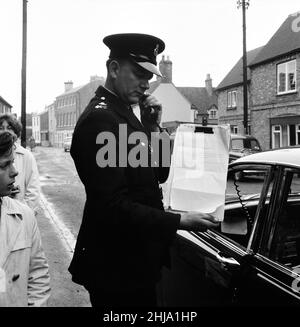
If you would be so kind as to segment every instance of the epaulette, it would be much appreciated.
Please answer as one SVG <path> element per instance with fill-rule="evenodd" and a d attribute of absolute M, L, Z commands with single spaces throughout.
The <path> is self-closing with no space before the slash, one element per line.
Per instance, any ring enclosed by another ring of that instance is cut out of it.
<path fill-rule="evenodd" d="M 107 109 L 107 103 L 104 101 L 106 100 L 105 97 L 102 96 L 100 99 L 101 101 L 94 107 L 97 109 Z"/>

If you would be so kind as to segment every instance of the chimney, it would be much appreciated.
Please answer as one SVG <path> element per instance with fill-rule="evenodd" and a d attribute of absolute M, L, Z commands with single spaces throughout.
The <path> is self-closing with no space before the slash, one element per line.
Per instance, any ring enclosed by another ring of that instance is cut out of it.
<path fill-rule="evenodd" d="M 171 83 L 172 81 L 172 62 L 169 57 L 168 55 L 166 61 L 164 55 L 162 55 L 162 58 L 160 62 L 159 63 L 159 69 L 161 73 L 164 76 L 161 78 L 157 78 L 163 83 Z"/>
<path fill-rule="evenodd" d="M 64 82 L 65 86 L 65 92 L 67 92 L 73 88 L 73 82 L 71 81 L 66 81 L 68 82 Z"/>
<path fill-rule="evenodd" d="M 96 81 L 99 80 L 103 80 L 103 77 L 101 77 L 97 75 L 93 75 L 91 76 L 90 77 L 90 82 Z"/>
<path fill-rule="evenodd" d="M 212 96 L 213 91 L 212 84 L 212 80 L 210 76 L 210 74 L 207 74 L 206 80 L 205 81 L 205 85 L 207 92 L 210 95 L 208 96 Z"/>

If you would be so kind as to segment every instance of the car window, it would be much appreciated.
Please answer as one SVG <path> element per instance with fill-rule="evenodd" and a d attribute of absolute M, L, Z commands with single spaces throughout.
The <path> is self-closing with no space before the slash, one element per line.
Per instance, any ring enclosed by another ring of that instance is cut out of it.
<path fill-rule="evenodd" d="M 275 261 L 293 269 L 300 268 L 300 170 L 286 169 L 283 176 L 283 180 L 280 192 L 281 201 L 278 204 L 278 212 L 276 221 L 271 232 L 271 240 L 269 257 Z"/>
<path fill-rule="evenodd" d="M 232 151 L 233 150 L 238 150 L 249 149 L 257 151 L 260 151 L 260 146 L 257 140 L 253 138 L 243 138 L 239 139 L 232 139 L 231 144 Z"/>
<path fill-rule="evenodd" d="M 232 150 L 239 150 L 244 149 L 244 144 L 243 139 L 232 139 L 231 144 Z"/>
<path fill-rule="evenodd" d="M 265 215 L 268 209 L 269 200 L 273 185 L 272 180 L 266 189 L 263 188 L 270 173 L 270 166 L 258 166 L 258 165 L 249 167 L 244 165 L 236 167 L 234 171 L 229 171 L 227 182 L 226 195 L 226 208 L 223 222 L 221 224 L 220 232 L 225 236 L 245 247 L 247 247 L 254 222 L 261 199 L 263 190 L 267 195 L 261 208 L 260 216 Z M 241 180 L 236 180 L 235 176 L 239 174 L 242 171 L 244 178 Z"/>
<path fill-rule="evenodd" d="M 252 150 L 258 150 L 256 151 L 260 150 L 260 148 L 259 144 L 257 140 L 253 139 L 247 140 L 246 138 L 245 142 L 246 140 L 245 144 L 245 148 L 248 148 Z"/>

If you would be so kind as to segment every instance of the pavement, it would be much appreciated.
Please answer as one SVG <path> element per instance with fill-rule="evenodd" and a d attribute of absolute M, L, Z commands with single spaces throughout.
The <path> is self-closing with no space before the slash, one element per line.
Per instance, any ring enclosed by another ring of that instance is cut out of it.
<path fill-rule="evenodd" d="M 45 254 L 48 260 L 51 282 L 51 296 L 48 303 L 48 307 L 90 307 L 89 295 L 85 289 L 81 286 L 72 282 L 68 269 L 72 257 L 75 244 L 75 238 L 65 226 L 62 221 L 56 213 L 51 204 L 46 199 L 42 192 L 41 197 L 41 205 L 38 213 L 36 217 L 40 231 Z"/>

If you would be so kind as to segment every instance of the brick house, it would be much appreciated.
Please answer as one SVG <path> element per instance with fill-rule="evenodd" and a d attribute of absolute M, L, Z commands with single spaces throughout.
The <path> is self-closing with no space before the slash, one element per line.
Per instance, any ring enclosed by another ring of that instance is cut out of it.
<path fill-rule="evenodd" d="M 105 80 L 103 77 L 95 76 L 91 76 L 89 83 L 84 85 L 73 88 L 73 82 L 71 81 L 65 82 L 65 91 L 62 95 L 57 96 L 54 102 L 55 117 L 56 123 L 56 128 L 54 140 L 54 146 L 61 147 L 63 146 L 64 139 L 69 136 L 72 136 L 78 118 L 94 95 L 96 90 L 99 85 L 104 85 Z"/>
<path fill-rule="evenodd" d="M 40 114 L 38 113 L 32 113 L 32 136 L 35 140 L 35 144 L 38 145 L 42 144 L 41 143 L 40 130 Z"/>
<path fill-rule="evenodd" d="M 251 99 L 251 111 L 252 131 L 253 135 L 257 137 L 264 149 L 275 148 L 300 144 L 300 97 L 299 93 L 300 89 L 300 32 L 294 31 L 292 27 L 296 17 L 295 14 L 287 17 L 287 18 L 253 61 L 249 65 L 251 72 L 251 84 L 250 89 Z"/>
<path fill-rule="evenodd" d="M 9 104 L 4 98 L 0 96 L 0 114 L 8 113 L 9 114 L 11 113 L 12 105 Z"/>
<path fill-rule="evenodd" d="M 242 56 L 220 83 L 216 89 L 218 100 L 219 124 L 229 124 L 230 126 L 231 132 L 237 134 L 237 133 L 244 134 L 244 127 L 243 123 L 244 117 L 243 90 L 243 59 Z M 260 47 L 253 50 L 247 52 L 247 64 L 251 63 L 261 51 L 263 47 Z M 250 94 L 249 90 L 251 73 L 249 67 L 247 70 L 248 102 L 250 105 Z M 248 105 L 248 114 L 249 128 L 250 134 L 252 133 L 251 128 L 251 120 L 250 111 Z"/>
<path fill-rule="evenodd" d="M 32 113 L 26 113 L 26 140 L 27 140 L 32 137 Z M 21 120 L 21 117 L 20 118 Z"/>
<path fill-rule="evenodd" d="M 56 125 L 55 110 L 54 103 L 53 103 L 45 107 L 48 112 L 48 116 L 49 136 L 49 146 L 54 146 L 55 142 Z"/>
<path fill-rule="evenodd" d="M 205 87 L 176 87 L 192 104 L 192 108 L 195 108 L 194 122 L 202 122 L 202 118 L 205 117 L 208 119 L 208 124 L 218 124 L 218 107 L 217 96 L 215 90 L 212 85 L 212 79 L 208 73 L 205 82 Z"/>
<path fill-rule="evenodd" d="M 41 145 L 44 146 L 49 146 L 49 111 L 47 107 L 44 111 L 39 114 L 40 118 L 40 133 Z"/>

